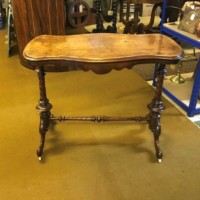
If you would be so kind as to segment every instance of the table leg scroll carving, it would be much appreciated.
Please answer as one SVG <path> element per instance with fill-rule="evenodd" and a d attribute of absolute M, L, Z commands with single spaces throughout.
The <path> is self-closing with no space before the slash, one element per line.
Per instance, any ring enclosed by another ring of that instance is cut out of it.
<path fill-rule="evenodd" d="M 43 151 L 45 140 L 46 132 L 48 131 L 49 123 L 49 113 L 47 112 L 41 112 L 40 115 L 40 120 L 39 131 L 41 136 L 41 140 L 40 145 L 37 151 L 37 155 L 39 159 L 40 161 L 41 159 L 41 157 L 43 153 Z"/>
<path fill-rule="evenodd" d="M 163 105 L 162 98 L 162 94 L 163 82 L 166 71 L 165 65 L 160 65 L 157 70 L 157 83 L 154 97 L 152 101 L 148 106 L 148 107 L 150 110 L 148 124 L 149 122 L 149 129 L 153 132 L 154 136 L 154 140 L 156 155 L 158 162 L 161 162 L 163 155 L 160 149 L 159 144 L 159 137 L 161 133 L 161 123 L 160 125 L 161 112 L 165 110 L 165 106 Z"/>
<path fill-rule="evenodd" d="M 163 155 L 159 146 L 159 137 L 161 133 L 160 117 L 160 113 L 156 112 L 150 112 L 149 119 L 148 124 L 149 122 L 149 129 L 153 132 L 154 136 L 154 142 L 156 154 L 156 158 L 158 159 L 158 162 L 161 162 L 161 160 L 163 156 Z"/>
<path fill-rule="evenodd" d="M 116 121 L 132 121 L 139 122 L 146 121 L 149 125 L 149 129 L 153 132 L 156 155 L 158 162 L 161 162 L 163 155 L 160 148 L 159 143 L 159 139 L 161 132 L 161 125 L 160 123 L 161 113 L 165 108 L 162 101 L 162 93 L 163 81 L 166 70 L 165 65 L 159 65 L 157 72 L 157 83 L 153 100 L 148 106 L 150 111 L 148 115 L 143 117 L 139 116 L 135 117 L 120 117 L 98 116 L 82 116 L 78 117 L 66 116 L 62 116 L 56 117 L 52 115 L 50 111 L 53 106 L 50 104 L 46 94 L 45 77 L 45 73 L 43 68 L 36 69 L 38 76 L 39 82 L 40 98 L 39 103 L 36 108 L 40 113 L 40 119 L 39 132 L 41 136 L 41 139 L 39 147 L 37 151 L 37 155 L 40 161 L 42 157 L 45 140 L 46 132 L 47 132 L 51 121 L 70 121 L 68 120 L 77 121 L 91 121 L 95 122 Z"/>
<path fill-rule="evenodd" d="M 46 95 L 45 78 L 45 73 L 43 69 L 41 68 L 40 68 L 35 71 L 38 73 L 39 84 L 40 92 L 40 98 L 39 103 L 36 107 L 36 108 L 40 113 L 40 119 L 39 132 L 41 136 L 41 140 L 40 145 L 37 151 L 37 155 L 40 161 L 43 153 L 43 150 L 45 141 L 45 137 L 47 130 L 48 132 L 48 126 L 49 128 L 51 114 L 50 109 L 51 111 L 52 106 L 49 102 Z"/>

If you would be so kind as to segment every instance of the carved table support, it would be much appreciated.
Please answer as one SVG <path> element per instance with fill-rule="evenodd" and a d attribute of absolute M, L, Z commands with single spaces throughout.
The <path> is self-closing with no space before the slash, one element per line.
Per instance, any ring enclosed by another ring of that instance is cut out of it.
<path fill-rule="evenodd" d="M 163 155 L 160 149 L 159 144 L 159 137 L 161 133 L 161 126 L 160 122 L 161 112 L 164 111 L 165 107 L 164 106 L 161 98 L 162 96 L 162 91 L 164 76 L 166 72 L 166 70 L 165 65 L 159 65 L 158 69 L 157 70 L 157 83 L 154 97 L 152 101 L 148 106 L 148 107 L 150 110 L 148 124 L 149 122 L 149 129 L 153 132 L 154 136 L 154 141 L 156 153 L 156 156 L 158 160 L 160 163 L 163 156 Z"/>
<path fill-rule="evenodd" d="M 118 121 L 130 121 L 141 122 L 146 121 L 149 125 L 149 129 L 153 132 L 154 136 L 154 143 L 155 147 L 156 155 L 158 162 L 161 162 L 163 155 L 160 149 L 159 144 L 159 137 L 161 133 L 161 127 L 160 122 L 161 112 L 164 111 L 164 106 L 161 98 L 162 96 L 162 89 L 164 76 L 166 71 L 165 66 L 166 65 L 159 65 L 158 69 L 157 70 L 157 84 L 154 97 L 152 101 L 148 106 L 148 107 L 150 111 L 148 115 L 143 117 L 139 116 L 133 117 L 120 117 L 98 116 L 76 116 L 78 117 L 70 116 L 59 116 L 57 117 L 52 115 L 50 111 L 52 107 L 52 106 L 47 98 L 46 92 L 45 81 L 45 73 L 43 69 L 41 68 L 35 69 L 38 74 L 40 93 L 40 98 L 39 103 L 36 108 L 39 110 L 40 114 L 40 122 L 39 131 L 41 135 L 41 140 L 40 145 L 37 151 L 37 154 L 40 160 L 43 153 L 43 151 L 45 140 L 45 136 L 49 126 L 51 120 L 52 121 L 90 121 L 95 122 Z"/>
<path fill-rule="evenodd" d="M 37 108 L 40 113 L 40 123 L 39 130 L 41 137 L 40 145 L 37 151 L 38 158 L 41 158 L 45 141 L 45 136 L 51 122 L 56 120 L 61 121 L 75 120 L 76 121 L 91 121 L 95 122 L 112 121 L 131 121 L 140 122 L 147 121 L 149 128 L 153 133 L 157 160 L 160 162 L 163 156 L 159 146 L 159 137 L 161 133 L 160 117 L 164 107 L 161 97 L 162 93 L 163 80 L 165 73 L 165 64 L 177 64 L 183 55 L 183 50 L 176 42 L 164 35 L 160 34 L 146 34 L 140 35 L 126 34 L 102 34 L 98 34 L 86 34 L 62 36 L 48 35 L 42 35 L 35 38 L 28 43 L 23 53 L 24 57 L 30 65 L 28 69 L 33 69 L 37 71 L 38 75 L 40 91 L 40 99 Z M 149 111 L 145 117 L 134 117 L 130 116 L 120 117 L 95 116 L 89 117 L 82 116 L 54 117 L 50 112 L 52 107 L 47 98 L 45 84 L 45 72 L 63 72 L 78 68 L 87 71 L 91 70 L 97 74 L 105 74 L 113 70 L 121 70 L 126 68 L 130 69 L 137 64 L 145 64 L 148 63 L 152 63 L 158 65 L 157 72 L 157 84 L 154 97 L 150 104 L 148 105 Z"/>
<path fill-rule="evenodd" d="M 49 126 L 51 113 L 50 111 L 52 107 L 52 106 L 49 102 L 46 95 L 45 78 L 45 73 L 43 69 L 41 68 L 36 69 L 36 71 L 38 74 L 39 84 L 40 94 L 40 98 L 39 103 L 36 107 L 36 108 L 40 113 L 40 119 L 39 132 L 41 136 L 41 140 L 40 145 L 37 151 L 37 154 L 40 161 L 43 153 L 43 149 L 45 141 L 45 136 Z"/>

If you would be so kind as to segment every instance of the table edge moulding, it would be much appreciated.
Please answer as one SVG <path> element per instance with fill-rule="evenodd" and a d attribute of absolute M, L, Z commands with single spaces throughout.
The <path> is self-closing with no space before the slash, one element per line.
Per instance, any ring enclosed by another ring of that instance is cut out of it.
<path fill-rule="evenodd" d="M 37 109 L 40 114 L 40 119 L 39 130 L 41 137 L 41 141 L 36 155 L 41 159 L 44 146 L 46 133 L 51 121 L 66 121 L 70 120 L 81 121 L 92 121 L 96 122 L 111 121 L 126 121 L 147 122 L 149 128 L 152 132 L 154 137 L 155 152 L 158 162 L 160 162 L 163 156 L 159 144 L 159 137 L 161 133 L 161 122 L 160 124 L 161 113 L 165 108 L 162 101 L 162 91 L 163 81 L 166 71 L 165 64 L 177 64 L 183 55 L 183 51 L 181 47 L 169 37 L 161 34 L 145 34 L 141 35 L 123 34 L 115 34 L 97 33 L 95 34 L 84 34 L 67 36 L 41 35 L 30 41 L 26 46 L 23 52 L 24 58 L 28 64 L 26 67 L 37 72 L 39 83 L 40 97 Z M 52 106 L 47 96 L 45 81 L 45 74 L 49 72 L 65 72 L 71 70 L 80 69 L 84 71 L 88 71 L 90 70 L 98 74 L 104 74 L 108 73 L 112 70 L 121 70 L 125 68 L 131 69 L 136 64 L 142 64 L 145 63 L 153 63 L 158 65 L 157 72 L 157 84 L 153 98 L 148 105 L 149 111 L 146 116 L 139 116 L 135 117 L 129 116 L 122 117 L 122 116 L 117 117 L 101 116 L 60 116 L 56 117 L 51 112 Z"/>

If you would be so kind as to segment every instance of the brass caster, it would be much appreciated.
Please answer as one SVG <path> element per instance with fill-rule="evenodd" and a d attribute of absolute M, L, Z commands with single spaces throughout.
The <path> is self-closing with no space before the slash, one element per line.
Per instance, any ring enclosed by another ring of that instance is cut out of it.
<path fill-rule="evenodd" d="M 161 163 L 162 161 L 162 159 L 158 159 L 158 163 Z"/>

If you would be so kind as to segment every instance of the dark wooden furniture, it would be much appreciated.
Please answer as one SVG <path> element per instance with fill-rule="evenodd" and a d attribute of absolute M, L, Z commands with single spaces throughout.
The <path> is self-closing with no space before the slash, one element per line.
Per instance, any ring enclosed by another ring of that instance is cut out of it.
<path fill-rule="evenodd" d="M 88 23 L 90 16 L 90 8 L 87 2 L 83 0 L 66 0 L 66 7 L 67 23 L 65 23 L 73 28 L 79 28 L 84 26 Z"/>
<path fill-rule="evenodd" d="M 103 32 L 112 33 L 116 33 L 117 31 L 117 26 L 116 28 L 117 20 L 117 14 L 118 4 L 118 0 L 110 0 L 110 5 L 108 5 L 108 1 L 106 0 L 96 0 L 96 27 L 97 28 L 93 29 L 93 33 L 99 33 Z M 112 25 L 110 25 L 105 29 L 103 24 L 103 20 L 107 22 L 112 22 Z"/>
<path fill-rule="evenodd" d="M 124 17 L 123 8 L 124 1 L 122 0 L 120 0 L 120 21 L 125 25 L 124 32 L 125 33 L 133 33 L 131 34 L 138 33 L 144 33 L 155 32 L 153 29 L 154 22 L 157 8 L 160 7 L 162 7 L 162 4 L 163 0 L 127 0 L 126 3 L 127 7 L 126 8 L 126 13 Z M 140 22 L 140 18 L 141 10 L 142 5 L 146 3 L 151 4 L 153 4 L 153 7 L 151 13 L 150 19 L 147 25 Z M 130 19 L 130 4 L 134 4 L 134 18 L 132 19 Z"/>
<path fill-rule="evenodd" d="M 14 21 L 15 28 L 18 44 L 19 53 L 22 64 L 28 66 L 23 58 L 22 53 L 26 45 L 30 40 L 39 35 L 43 34 L 64 35 L 65 33 L 65 11 L 64 0 L 12 0 L 12 2 Z"/>
<path fill-rule="evenodd" d="M 42 156 L 46 133 L 48 130 L 49 125 L 52 120 L 56 120 L 60 121 L 71 120 L 95 121 L 99 122 L 104 121 L 146 121 L 149 125 L 149 129 L 153 132 L 156 152 L 156 156 L 159 162 L 163 156 L 159 146 L 159 137 L 161 132 L 160 117 L 164 107 L 161 97 L 162 92 L 163 78 L 166 70 L 165 68 L 165 64 L 177 63 L 182 56 L 182 49 L 171 39 L 166 36 L 159 34 L 142 35 L 97 33 L 98 34 L 88 34 L 65 36 L 42 35 L 35 38 L 26 46 L 23 54 L 25 59 L 29 65 L 29 68 L 36 70 L 39 79 L 40 97 L 39 104 L 36 106 L 40 113 L 40 125 L 41 143 L 37 152 L 39 159 Z M 98 74 L 104 74 L 109 72 L 114 69 L 119 70 L 126 68 L 130 69 L 134 65 L 140 63 L 155 63 L 159 65 L 157 72 L 157 84 L 154 97 L 148 106 L 150 111 L 145 117 L 117 117 L 97 116 L 89 117 L 85 116 L 69 117 L 65 116 L 61 117 L 56 117 L 51 114 L 51 110 L 52 106 L 47 97 L 45 83 L 45 72 L 62 72 L 78 68 L 86 71 L 91 70 Z"/>

